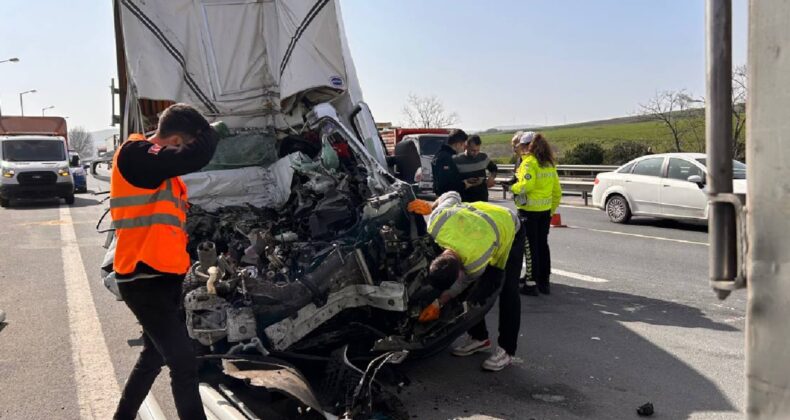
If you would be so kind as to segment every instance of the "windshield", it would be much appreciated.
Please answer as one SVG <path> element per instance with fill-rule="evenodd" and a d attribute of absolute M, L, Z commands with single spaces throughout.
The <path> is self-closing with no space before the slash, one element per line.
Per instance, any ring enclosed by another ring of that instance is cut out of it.
<path fill-rule="evenodd" d="M 733 160 L 733 179 L 746 179 L 746 168 L 747 168 L 745 164 L 737 160 Z M 697 158 L 696 160 L 703 165 L 707 167 L 706 160 L 708 159 L 704 158 Z"/>
<path fill-rule="evenodd" d="M 7 161 L 18 162 L 59 161 L 65 161 L 65 148 L 62 140 L 11 140 L 9 141 L 4 141 L 2 145 L 3 159 Z"/>
<path fill-rule="evenodd" d="M 419 138 L 420 154 L 424 156 L 430 156 L 435 155 L 439 151 L 441 147 L 445 142 L 447 137 L 445 136 L 420 136 Z"/>

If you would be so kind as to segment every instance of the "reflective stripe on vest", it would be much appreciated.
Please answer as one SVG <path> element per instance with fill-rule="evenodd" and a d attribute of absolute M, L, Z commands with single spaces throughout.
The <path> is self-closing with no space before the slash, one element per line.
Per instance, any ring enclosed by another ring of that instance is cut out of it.
<path fill-rule="evenodd" d="M 494 242 L 480 257 L 469 263 L 464 265 L 464 270 L 468 273 L 474 273 L 484 266 L 490 259 L 500 243 L 500 232 L 495 222 L 485 213 L 473 207 L 464 204 L 460 204 L 442 211 L 438 218 L 429 229 L 429 233 L 436 239 L 444 225 L 459 211 L 463 209 L 470 211 L 484 219 L 490 226 L 494 232 L 495 236 Z"/>
<path fill-rule="evenodd" d="M 187 204 L 174 195 L 173 180 L 171 179 L 167 181 L 165 189 L 157 191 L 151 194 L 145 194 L 121 197 L 114 197 L 110 199 L 110 209 L 151 204 L 160 201 L 168 201 L 173 203 L 180 209 L 186 211 L 187 207 Z"/>
<path fill-rule="evenodd" d="M 515 201 L 518 206 L 535 207 L 543 207 L 552 205 L 552 198 L 542 199 L 531 199 L 525 194 L 519 194 L 515 196 Z"/>
<path fill-rule="evenodd" d="M 145 227 L 149 227 L 155 225 L 165 225 L 174 226 L 185 230 L 185 226 L 178 217 L 170 214 L 161 214 L 157 213 L 152 215 L 116 220 L 112 222 L 112 227 L 116 229 L 127 229 Z"/>

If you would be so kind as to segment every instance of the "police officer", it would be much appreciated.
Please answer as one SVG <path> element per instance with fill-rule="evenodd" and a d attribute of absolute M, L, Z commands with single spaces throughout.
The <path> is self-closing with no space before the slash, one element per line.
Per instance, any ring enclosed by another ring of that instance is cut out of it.
<path fill-rule="evenodd" d="M 192 107 L 184 104 L 174 104 L 161 113 L 156 133 L 148 139 L 139 134 L 132 134 L 114 156 L 110 190 L 110 209 L 117 240 L 113 269 L 116 273 L 120 294 L 143 328 L 143 349 L 126 383 L 114 416 L 115 420 L 134 419 L 162 366 L 166 364 L 170 370 L 172 392 L 180 419 L 206 419 L 198 389 L 197 364 L 192 345 L 179 312 L 183 279 L 190 265 L 185 228 L 187 201 L 187 187 L 179 176 L 199 170 L 209 162 L 215 151 L 218 137 L 204 117 Z"/>
<path fill-rule="evenodd" d="M 429 322 L 439 318 L 441 309 L 446 303 L 455 298 L 475 282 L 489 282 L 480 286 L 498 287 L 499 282 L 503 282 L 499 299 L 499 336 L 497 349 L 483 364 L 484 369 L 492 371 L 502 370 L 511 363 L 516 350 L 520 323 L 520 300 L 518 288 L 525 239 L 518 217 L 508 209 L 484 202 L 462 203 L 460 195 L 455 192 L 448 192 L 439 197 L 434 204 L 428 220 L 428 231 L 437 244 L 445 250 L 432 263 L 429 270 L 430 281 L 434 287 L 442 291 L 441 295 L 420 313 L 420 322 Z M 485 322 L 483 318 L 479 323 L 469 330 L 466 340 L 452 350 L 455 356 L 466 356 L 492 348 Z M 409 210 L 424 215 L 431 207 L 419 202 L 409 205 Z"/>
<path fill-rule="evenodd" d="M 464 131 L 459 129 L 454 129 L 449 134 L 446 145 L 444 143 L 434 157 L 432 163 L 432 172 L 434 187 L 434 193 L 439 196 L 449 191 L 455 191 L 460 193 L 465 187 L 453 158 L 457 154 L 463 152 L 465 147 L 465 143 L 468 137 Z"/>
<path fill-rule="evenodd" d="M 549 144 L 541 133 L 527 132 L 522 135 L 519 148 L 526 147 L 527 154 L 523 155 L 521 163 L 516 172 L 517 182 L 511 186 L 516 206 L 525 228 L 531 259 L 531 271 L 539 292 L 545 294 L 550 294 L 550 284 L 549 280 L 551 271 L 550 251 L 548 243 L 548 237 L 551 219 L 559 205 L 562 192 L 555 164 L 555 158 Z"/>

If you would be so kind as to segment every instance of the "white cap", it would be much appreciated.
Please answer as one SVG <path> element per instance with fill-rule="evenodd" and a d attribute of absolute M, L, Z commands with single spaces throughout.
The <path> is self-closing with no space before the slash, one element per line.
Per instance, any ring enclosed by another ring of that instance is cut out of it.
<path fill-rule="evenodd" d="M 531 131 L 529 131 L 522 134 L 519 140 L 519 144 L 523 144 L 524 145 L 530 144 L 532 142 L 535 135 L 535 132 Z"/>

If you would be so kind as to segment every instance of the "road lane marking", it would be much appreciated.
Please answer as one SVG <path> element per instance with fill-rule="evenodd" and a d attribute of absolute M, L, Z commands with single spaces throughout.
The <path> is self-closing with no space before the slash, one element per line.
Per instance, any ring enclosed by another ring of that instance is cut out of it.
<path fill-rule="evenodd" d="M 71 345 L 80 414 L 81 419 L 91 419 L 102 420 L 112 418 L 120 393 L 119 387 L 93 299 L 88 277 L 85 270 L 70 212 L 69 207 L 60 207 L 62 254 L 64 278 L 65 282 Z"/>
<path fill-rule="evenodd" d="M 596 283 L 605 283 L 609 282 L 609 280 L 582 274 L 567 271 L 558 269 L 551 269 L 552 274 L 553 274 L 574 279 L 587 282 Z"/>
<path fill-rule="evenodd" d="M 647 235 L 617 231 L 597 229 L 577 226 L 570 226 L 569 224 L 569 228 L 585 230 L 602 233 L 606 233 L 610 234 L 635 237 L 646 239 L 649 239 L 665 241 L 688 244 L 696 245 L 709 246 L 708 242 L 701 242 L 678 239 L 662 237 Z"/>
<path fill-rule="evenodd" d="M 581 205 L 565 204 L 560 204 L 559 207 L 562 208 L 566 208 L 581 209 L 586 210 L 601 211 L 603 211 L 595 207 Z"/>
<path fill-rule="evenodd" d="M 610 280 L 605 279 L 577 273 L 567 271 L 553 268 L 551 271 L 553 274 L 574 279 L 594 283 L 606 283 Z M 526 264 L 523 264 L 522 267 L 526 268 Z"/>

